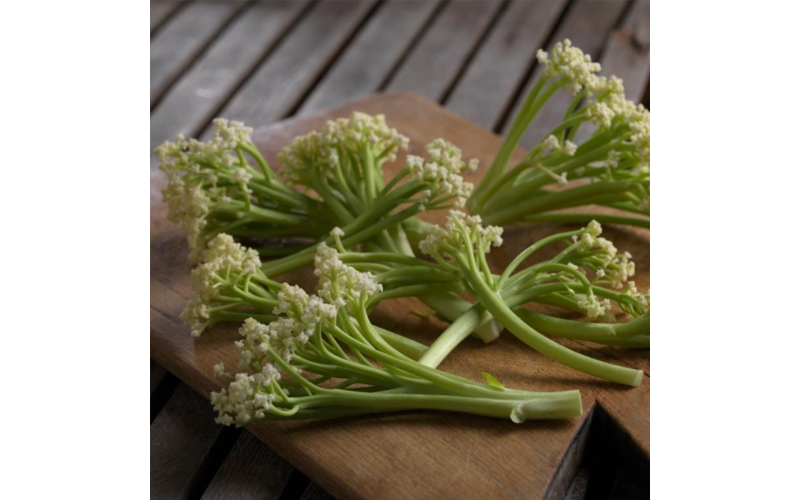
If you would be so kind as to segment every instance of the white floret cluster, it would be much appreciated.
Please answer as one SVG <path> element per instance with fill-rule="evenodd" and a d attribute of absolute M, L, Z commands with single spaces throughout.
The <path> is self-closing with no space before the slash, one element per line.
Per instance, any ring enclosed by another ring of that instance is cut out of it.
<path fill-rule="evenodd" d="M 226 284 L 232 284 L 240 277 L 247 274 L 253 274 L 259 271 L 261 263 L 258 253 L 235 242 L 231 236 L 223 233 L 212 238 L 203 254 L 202 263 L 192 271 L 195 293 L 180 317 L 192 328 L 192 336 L 197 337 L 208 327 L 210 319 L 210 309 L 213 305 L 213 301 L 219 296 L 220 288 Z"/>
<path fill-rule="evenodd" d="M 613 288 L 622 289 L 635 274 L 635 264 L 632 260 L 632 255 L 628 252 L 618 253 L 617 249 L 612 242 L 599 236 L 602 232 L 602 226 L 593 220 L 584 230 L 579 237 L 572 237 L 578 245 L 577 250 L 582 252 L 599 251 L 603 266 L 596 270 L 597 278 L 607 280 Z"/>
<path fill-rule="evenodd" d="M 624 288 L 623 293 L 632 299 L 636 305 L 634 308 L 628 308 L 625 304 L 621 304 L 626 312 L 633 316 L 637 316 L 643 314 L 650 306 L 650 296 L 649 291 L 645 294 L 638 292 L 636 284 L 634 281 L 628 281 Z"/>
<path fill-rule="evenodd" d="M 278 315 L 283 314 L 300 321 L 305 327 L 304 332 L 300 335 L 304 335 L 306 339 L 313 335 L 316 326 L 325 319 L 332 319 L 336 317 L 337 313 L 337 307 L 322 300 L 319 296 L 315 295 L 310 296 L 299 286 L 282 283 L 281 290 L 277 295 L 278 301 L 278 306 L 274 308 L 273 314 Z"/>
<path fill-rule="evenodd" d="M 598 100 L 589 105 L 587 109 L 587 115 L 594 124 L 609 127 L 615 119 L 619 119 L 627 125 L 631 132 L 629 141 L 634 145 L 638 157 L 645 159 L 649 165 L 650 121 L 650 112 L 641 104 L 636 104 L 626 98 L 620 84 L 620 89 L 607 92 Z M 608 81 L 615 80 L 612 76 Z"/>
<path fill-rule="evenodd" d="M 227 377 L 232 379 L 227 389 L 211 393 L 211 402 L 218 413 L 217 422 L 224 425 L 244 425 L 254 418 L 263 418 L 270 409 L 275 396 L 271 389 L 272 384 L 282 379 L 279 372 L 270 362 L 265 362 L 267 348 L 272 341 L 268 327 L 251 318 L 247 320 L 239 330 L 244 339 L 235 343 L 240 352 L 239 369 L 246 365 L 253 373 L 240 372 L 232 376 L 228 375 L 222 363 L 214 366 L 214 374 L 219 377 Z"/>
<path fill-rule="evenodd" d="M 595 294 L 589 294 L 591 295 L 585 296 L 578 301 L 578 307 L 584 310 L 589 318 L 602 318 L 607 316 L 611 311 L 611 303 L 609 299 L 599 300 Z"/>
<path fill-rule="evenodd" d="M 569 140 L 564 141 L 563 146 L 557 137 L 553 135 L 547 136 L 542 143 L 545 148 L 550 150 L 562 152 L 568 156 L 574 156 L 577 150 L 577 145 Z"/>
<path fill-rule="evenodd" d="M 205 329 L 209 327 L 211 323 L 211 309 L 206 301 L 196 293 L 190 300 L 180 316 L 183 322 L 191 328 L 191 337 L 199 337 Z"/>
<path fill-rule="evenodd" d="M 618 117 L 628 121 L 632 121 L 638 119 L 643 111 L 647 111 L 643 105 L 635 103 L 627 99 L 624 94 L 624 90 L 618 91 L 615 90 L 604 93 L 598 101 L 604 105 L 602 112 L 599 109 L 589 110 L 589 112 L 595 115 L 608 114 L 611 120 Z"/>
<path fill-rule="evenodd" d="M 388 162 L 396 158 L 395 153 L 399 150 L 406 150 L 410 140 L 398 132 L 395 128 L 391 128 L 386 124 L 385 116 L 381 114 L 373 116 L 359 112 L 355 112 L 350 119 L 339 119 L 335 121 L 328 121 L 321 131 L 321 137 L 324 142 L 332 146 L 342 145 L 354 149 L 365 142 L 380 152 L 385 150 L 389 152 Z"/>
<path fill-rule="evenodd" d="M 275 397 L 269 385 L 280 380 L 280 374 L 273 366 L 271 356 L 276 356 L 290 364 L 297 353 L 322 327 L 323 320 L 335 320 L 340 306 L 345 306 L 347 300 L 357 300 L 361 297 L 369 296 L 382 290 L 370 274 L 358 272 L 342 263 L 336 250 L 321 244 L 317 256 L 317 273 L 320 278 L 320 295 L 310 295 L 299 287 L 283 283 L 277 296 L 278 304 L 272 312 L 280 317 L 266 325 L 252 318 L 246 320 L 239 331 L 243 338 L 234 343 L 239 352 L 238 368 L 239 372 L 234 377 L 227 374 L 222 363 L 214 367 L 215 375 L 232 378 L 228 388 L 212 394 L 212 402 L 219 415 L 216 422 L 227 425 L 243 425 L 255 418 L 263 418 L 269 410 Z M 241 373 L 248 370 L 253 373 Z"/>
<path fill-rule="evenodd" d="M 574 94 L 578 93 L 584 88 L 595 91 L 598 87 L 598 78 L 597 74 L 601 68 L 600 64 L 592 61 L 590 56 L 571 44 L 570 39 L 566 39 L 562 42 L 556 43 L 550 54 L 542 50 L 537 51 L 537 59 L 540 64 L 546 65 L 545 73 L 546 77 L 562 77 L 566 79 L 565 88 Z"/>
<path fill-rule="evenodd" d="M 281 164 L 280 172 L 282 177 L 287 183 L 296 184 L 302 184 L 311 174 L 310 169 L 320 169 L 322 165 L 329 167 L 338 162 L 338 153 L 322 143 L 319 132 L 314 131 L 308 134 L 296 137 L 292 141 L 290 145 L 281 150 L 278 155 L 278 160 Z"/>
<path fill-rule="evenodd" d="M 407 156 L 407 165 L 410 169 L 413 177 L 421 180 L 430 186 L 431 196 L 442 196 L 454 198 L 454 206 L 464 206 L 467 200 L 473 191 L 473 184 L 464 180 L 461 174 L 466 170 L 476 171 L 478 164 L 477 159 L 473 159 L 468 162 L 463 161 L 461 149 L 450 143 L 440 138 L 427 145 L 428 159 L 427 163 L 422 157 L 411 155 Z"/>
<path fill-rule="evenodd" d="M 604 249 L 609 253 L 612 258 L 616 253 L 616 249 L 610 241 L 599 237 L 602 232 L 602 227 L 598 222 L 593 220 L 586 226 L 579 236 L 573 236 L 573 240 L 579 244 L 578 249 L 580 251 L 588 251 L 599 248 Z"/>
<path fill-rule="evenodd" d="M 237 147 L 250 142 L 252 129 L 239 122 L 219 118 L 214 120 L 214 135 L 210 141 L 202 142 L 179 135 L 174 142 L 166 142 L 156 149 L 156 154 L 160 161 L 160 168 L 167 176 L 168 185 L 162 192 L 163 199 L 169 207 L 168 218 L 188 233 L 191 260 L 196 260 L 204 246 L 203 231 L 206 226 L 205 218 L 211 209 L 213 203 L 218 201 L 227 202 L 231 199 L 226 189 L 218 186 L 220 174 L 228 172 L 233 182 L 243 184 L 249 195 L 247 184 L 253 175 L 242 167 L 231 169 L 237 159 L 233 154 Z M 197 161 L 202 159 L 203 167 Z"/>
<path fill-rule="evenodd" d="M 578 244 L 577 250 L 584 252 L 599 250 L 599 254 L 603 259 L 605 265 L 611 264 L 617 254 L 617 249 L 611 241 L 599 236 L 602 232 L 602 227 L 597 221 L 591 221 L 579 236 L 573 236 L 573 240 Z"/>
<path fill-rule="evenodd" d="M 327 173 L 339 163 L 341 150 L 347 149 L 356 152 L 368 146 L 375 156 L 382 154 L 381 161 L 393 161 L 396 157 L 397 152 L 408 148 L 409 139 L 387 125 L 383 115 L 372 116 L 364 113 L 356 112 L 348 119 L 343 118 L 327 122 L 320 131 L 316 131 L 295 138 L 292 143 L 279 153 L 278 159 L 282 165 L 280 174 L 288 183 L 301 184 L 311 175 L 310 171 Z"/>
<path fill-rule="evenodd" d="M 234 182 L 247 184 L 253 176 L 244 168 L 235 168 L 231 174 L 231 180 Z"/>
<path fill-rule="evenodd" d="M 643 105 L 635 103 L 625 98 L 623 81 L 615 76 L 607 77 L 599 76 L 600 64 L 591 61 L 591 57 L 572 45 L 571 40 L 567 39 L 556 44 L 550 54 L 542 50 L 538 51 L 537 58 L 540 63 L 546 66 L 545 76 L 552 78 L 561 78 L 564 87 L 575 95 L 585 89 L 592 96 L 596 96 L 596 100 L 591 101 L 586 108 L 587 119 L 596 125 L 602 127 L 611 127 L 617 118 L 627 124 L 631 131 L 630 142 L 634 145 L 636 158 L 634 174 L 649 173 L 650 139 L 650 113 Z"/>
<path fill-rule="evenodd" d="M 168 172 L 168 185 L 162 192 L 162 197 L 169 207 L 167 219 L 178 225 L 186 233 L 190 251 L 189 259 L 194 261 L 203 247 L 203 231 L 207 225 L 205 217 L 210 211 L 211 201 L 206 191 L 199 185 L 191 185 L 186 183 L 182 176 L 173 174 Z"/>
<path fill-rule="evenodd" d="M 600 76 L 601 64 L 592 61 L 591 56 L 574 46 L 568 38 L 563 41 L 555 44 L 550 54 L 543 50 L 537 51 L 537 59 L 539 63 L 545 66 L 545 77 L 562 79 L 560 84 L 574 95 L 585 89 L 590 96 L 596 95 L 601 96 L 605 99 L 612 95 L 616 103 L 610 107 L 616 112 L 622 110 L 613 109 L 620 106 L 636 106 L 624 100 L 624 85 L 621 79 L 614 76 L 608 77 Z"/>
<path fill-rule="evenodd" d="M 383 286 L 376 282 L 372 274 L 358 271 L 342 262 L 336 249 L 321 243 L 317 248 L 315 259 L 315 275 L 319 277 L 318 295 L 329 304 L 337 308 L 347 305 L 349 307 L 352 302 L 358 302 L 363 299 L 368 299 L 374 295 L 383 291 Z"/>
<path fill-rule="evenodd" d="M 614 121 L 619 117 L 629 131 L 628 135 L 624 137 L 623 143 L 632 145 L 633 149 L 624 154 L 624 158 L 633 158 L 634 162 L 628 162 L 632 174 L 636 176 L 640 174 L 649 174 L 650 154 L 650 112 L 641 105 L 635 105 L 630 101 L 612 95 L 607 99 L 594 102 L 587 107 L 587 115 L 593 124 L 604 127 L 611 127 Z M 615 157 L 610 157 L 605 165 L 615 168 L 619 163 L 620 157 L 618 152 L 614 151 Z"/>
<path fill-rule="evenodd" d="M 162 171 L 172 169 L 178 164 L 190 161 L 189 156 L 194 155 L 224 167 L 230 167 L 237 158 L 231 154 L 240 146 L 251 143 L 252 128 L 245 126 L 242 122 L 229 120 L 222 118 L 213 119 L 214 134 L 209 141 L 203 142 L 192 139 L 187 140 L 183 134 L 178 135 L 175 142 L 166 142 L 154 151 L 162 164 Z M 187 165 L 177 165 L 183 168 Z"/>
<path fill-rule="evenodd" d="M 253 130 L 252 128 L 239 121 L 233 121 L 222 118 L 213 119 L 214 135 L 211 144 L 215 145 L 219 150 L 228 151 L 233 150 L 243 144 L 250 143 Z"/>
<path fill-rule="evenodd" d="M 251 273 L 257 272 L 261 266 L 261 262 L 257 251 L 246 247 L 236 242 L 231 235 L 220 233 L 210 240 L 202 257 L 203 263 L 223 267 L 232 272 Z"/>
<path fill-rule="evenodd" d="M 597 101 L 588 106 L 587 111 L 587 115 L 592 123 L 598 126 L 606 127 L 610 127 L 613 119 L 617 115 L 604 101 Z"/>
<path fill-rule="evenodd" d="M 632 256 L 629 252 L 623 252 L 623 253 L 616 255 L 610 264 L 605 267 L 605 277 L 609 280 L 612 287 L 618 289 L 623 288 L 630 278 L 632 278 L 635 274 L 635 263 L 631 260 Z"/>
<path fill-rule="evenodd" d="M 608 93 L 604 98 L 588 106 L 587 114 L 593 123 L 606 127 L 611 126 L 613 121 L 618 119 L 628 127 L 630 134 L 626 141 L 634 147 L 632 154 L 635 159 L 633 170 L 635 175 L 639 173 L 649 173 L 650 153 L 650 112 L 643 105 L 634 103 L 624 97 L 622 91 Z"/>
<path fill-rule="evenodd" d="M 277 296 L 278 300 L 278 305 L 271 311 L 276 315 L 282 315 L 297 314 L 302 311 L 308 302 L 309 296 L 303 289 L 298 286 L 289 284 L 285 282 L 281 284 L 281 289 Z"/>
<path fill-rule="evenodd" d="M 235 375 L 228 388 L 212 394 L 212 402 L 219 415 L 217 423 L 244 425 L 252 418 L 263 418 L 275 397 L 269 386 L 280 379 L 280 375 L 271 362 L 270 353 L 290 364 L 298 350 L 302 348 L 321 327 L 321 323 L 327 319 L 334 319 L 338 311 L 337 307 L 324 301 L 318 296 L 308 294 L 298 286 L 283 283 L 278 296 L 278 304 L 272 312 L 280 317 L 266 325 L 252 318 L 247 318 L 239 331 L 243 338 L 235 342 L 239 355 L 237 368 L 240 372 Z M 215 376 L 228 376 L 222 363 L 214 367 Z M 253 373 L 242 372 L 248 370 Z"/>
<path fill-rule="evenodd" d="M 501 246 L 503 242 L 502 236 L 503 230 L 500 226 L 483 226 L 481 218 L 477 215 L 471 216 L 459 211 L 450 210 L 447 221 L 444 227 L 438 226 L 433 226 L 427 236 L 419 244 L 420 251 L 427 255 L 444 257 L 467 249 L 471 252 L 480 252 L 489 253 L 492 246 L 497 247 Z"/>
<path fill-rule="evenodd" d="M 268 351 L 272 349 L 283 361 L 290 362 L 297 349 L 301 348 L 309 339 L 313 331 L 309 334 L 309 328 L 301 322 L 293 318 L 287 317 L 281 317 L 265 325 L 252 318 L 248 318 L 239 330 L 244 339 L 234 342 L 240 353 L 238 366 L 240 370 L 262 365 L 267 356 Z"/>

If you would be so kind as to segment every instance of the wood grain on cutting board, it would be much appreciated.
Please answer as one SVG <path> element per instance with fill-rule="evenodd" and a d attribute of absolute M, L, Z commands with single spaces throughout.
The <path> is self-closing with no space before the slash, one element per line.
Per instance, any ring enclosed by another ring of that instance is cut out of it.
<path fill-rule="evenodd" d="M 647 375 L 639 388 L 622 387 L 590 377 L 550 361 L 505 332 L 489 346 L 470 338 L 442 363 L 441 369 L 480 381 L 482 371 L 489 371 L 507 387 L 541 391 L 580 389 L 583 399 L 584 417 L 560 421 L 514 423 L 505 420 L 442 412 L 420 411 L 340 419 L 293 422 L 257 422 L 247 426 L 249 430 L 332 494 L 342 499 L 415 499 L 420 498 L 465 499 L 558 497 L 561 481 L 552 478 L 572 473 L 569 467 L 558 468 L 590 409 L 598 403 L 628 434 L 649 458 L 649 350 L 616 349 L 572 342 L 570 347 L 600 359 L 644 369 Z M 237 325 L 218 325 L 195 340 L 178 318 L 192 292 L 185 234 L 167 220 L 160 194 L 166 180 L 159 170 L 151 171 L 151 357 L 204 396 L 221 386 L 212 376 L 212 366 L 221 361 L 235 367 Z M 315 129 L 329 119 L 348 116 L 354 111 L 386 115 L 387 123 L 411 139 L 411 154 L 423 154 L 425 144 L 441 136 L 461 147 L 466 158 L 479 158 L 482 168 L 466 177 L 476 182 L 500 146 L 502 139 L 424 99 L 409 93 L 392 93 L 359 101 L 319 114 L 261 127 L 255 125 L 254 141 L 275 169 L 277 152 L 295 136 Z M 380 304 L 372 321 L 429 345 L 445 325 L 435 320 L 410 313 L 426 309 L 413 299 L 402 299 Z M 605 234 L 622 250 L 631 251 L 637 264 L 637 284 L 640 289 L 649 289 L 649 236 L 648 231 L 606 228 Z M 507 227 L 504 246 L 492 252 L 490 262 L 500 268 L 530 243 L 563 227 L 552 225 Z M 283 279 L 313 289 L 314 278 L 309 269 L 285 275 Z M 423 214 L 424 219 L 434 222 L 444 221 L 446 213 Z M 398 165 L 390 165 L 387 177 L 395 172 Z"/>

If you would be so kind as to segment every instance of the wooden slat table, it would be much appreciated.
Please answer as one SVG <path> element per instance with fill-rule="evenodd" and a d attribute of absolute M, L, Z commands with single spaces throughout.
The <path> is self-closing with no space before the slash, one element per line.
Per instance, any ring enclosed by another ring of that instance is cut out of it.
<path fill-rule="evenodd" d="M 197 3 L 188 6 L 166 25 L 158 36 L 152 40 L 150 55 L 150 108 L 192 63 L 196 58 L 217 36 L 244 5 L 244 1 L 230 1 L 222 3 Z"/>
<path fill-rule="evenodd" d="M 649 105 L 649 2 L 637 0 L 445 1 L 275 1 L 237 1 L 151 2 L 151 149 L 180 132 L 192 135 L 205 135 L 214 116 L 243 120 L 252 125 L 265 125 L 296 115 L 309 115 L 329 107 L 384 90 L 412 90 L 491 131 L 503 132 L 536 76 L 535 51 L 567 37 L 602 63 L 606 72 L 624 77 L 628 97 Z M 209 403 L 151 360 L 151 498 L 291 498 L 318 499 L 331 497 L 248 432 L 214 425 Z M 623 446 L 627 422 L 597 410 L 579 434 L 558 469 L 570 471 L 552 491 L 569 498 L 643 498 L 649 494 L 641 463 Z M 534 128 L 522 143 L 529 146 L 543 128 Z M 158 323 L 165 318 L 158 310 L 151 310 Z M 538 124 L 549 124 L 546 108 Z"/>

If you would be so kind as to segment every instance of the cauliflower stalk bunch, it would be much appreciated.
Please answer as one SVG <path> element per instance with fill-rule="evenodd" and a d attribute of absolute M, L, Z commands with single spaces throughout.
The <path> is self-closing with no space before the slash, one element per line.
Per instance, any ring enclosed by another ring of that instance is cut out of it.
<path fill-rule="evenodd" d="M 243 425 L 254 419 L 301 419 L 414 409 L 454 411 L 510 419 L 518 423 L 530 419 L 551 419 L 581 415 L 581 399 L 578 391 L 539 393 L 497 388 L 443 372 L 419 363 L 396 350 L 380 336 L 371 323 L 365 311 L 373 296 L 382 289 L 369 273 L 362 273 L 342 263 L 333 249 L 320 245 L 316 266 L 320 292 L 311 296 L 298 287 L 283 284 L 275 311 L 279 316 L 267 325 L 251 318 L 246 320 L 240 330 L 242 338 L 236 342 L 239 359 L 236 373 L 229 373 L 223 364 L 215 365 L 215 374 L 228 382 L 228 387 L 210 395 L 219 423 Z"/>
<path fill-rule="evenodd" d="M 637 105 L 625 98 L 623 82 L 619 78 L 599 76 L 600 65 L 566 40 L 556 44 L 550 54 L 540 50 L 536 56 L 545 69 L 521 108 L 491 166 L 467 204 L 471 212 L 481 215 L 486 223 L 500 225 L 523 221 L 536 222 L 570 222 L 587 223 L 594 220 L 649 228 L 650 170 L 650 112 L 641 105 Z M 512 153 L 543 106 L 556 92 L 568 92 L 574 96 L 563 115 L 563 120 L 554 128 L 515 165 L 509 165 Z M 595 210 L 597 206 L 615 209 L 620 215 Z M 592 133 L 578 134 L 582 129 L 593 128 Z"/>
<path fill-rule="evenodd" d="M 478 160 L 465 158 L 460 148 L 441 138 L 427 144 L 424 155 L 406 154 L 410 140 L 388 125 L 384 116 L 359 113 L 325 123 L 320 129 L 294 139 L 278 156 L 280 167 L 276 174 L 251 140 L 252 130 L 241 123 L 215 119 L 213 137 L 205 143 L 179 136 L 156 150 L 168 182 L 163 194 L 171 220 L 187 233 L 195 291 L 181 317 L 198 337 L 219 322 L 239 322 L 241 338 L 234 343 L 240 358 L 234 370 L 218 363 L 213 370 L 228 385 L 211 395 L 220 424 L 243 425 L 257 419 L 299 419 L 418 409 L 456 411 L 514 420 L 562 418 L 581 414 L 579 391 L 540 393 L 508 389 L 486 372 L 483 384 L 438 370 L 440 363 L 470 335 L 489 343 L 505 329 L 542 355 L 591 376 L 634 387 L 641 382 L 642 371 L 600 361 L 570 349 L 556 339 L 563 338 L 621 347 L 649 347 L 649 294 L 637 290 L 633 257 L 602 236 L 601 222 L 649 227 L 649 111 L 626 100 L 621 80 L 599 75 L 600 67 L 567 40 L 537 56 L 545 71 L 524 103 L 494 161 L 476 186 L 462 176 L 478 168 Z M 429 346 L 372 324 L 370 313 L 378 304 L 403 297 L 419 299 L 449 324 Z M 526 222 L 559 222 L 583 224 L 540 239 L 514 257 L 504 269 L 494 268 L 487 256 L 503 243 L 503 225 Z M 558 91 L 574 95 L 562 121 L 515 165 L 509 165 L 511 154 L 541 108 Z M 314 292 L 274 279 L 284 273 L 313 264 L 318 283 Z M 430 225 L 417 218 L 422 212 L 448 211 L 444 226 Z M 386 165 L 399 162 L 396 175 L 386 176 Z"/>

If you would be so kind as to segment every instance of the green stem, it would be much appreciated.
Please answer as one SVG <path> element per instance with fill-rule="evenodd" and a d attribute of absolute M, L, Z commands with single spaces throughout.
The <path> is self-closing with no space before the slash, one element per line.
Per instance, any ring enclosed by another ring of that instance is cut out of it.
<path fill-rule="evenodd" d="M 478 296 L 481 304 L 510 331 L 521 340 L 545 356 L 558 362 L 582 372 L 610 381 L 631 386 L 639 386 L 644 372 L 603 362 L 575 352 L 547 338 L 526 324 L 492 289 L 476 276 L 469 278 L 470 284 Z"/>
<path fill-rule="evenodd" d="M 428 347 L 407 337 L 373 325 L 373 327 L 382 338 L 390 345 L 398 351 L 410 358 L 418 361 L 422 355 L 428 350 Z"/>
<path fill-rule="evenodd" d="M 414 205 L 381 220 L 361 231 L 353 232 L 353 227 L 358 227 L 365 225 L 357 219 L 343 229 L 346 235 L 342 242 L 346 248 L 363 242 L 379 233 L 387 228 L 399 223 L 419 212 L 418 206 Z M 290 256 L 263 264 L 262 271 L 268 276 L 274 276 L 285 273 L 312 263 L 316 254 L 316 245 L 312 245 Z M 327 238 L 327 242 L 331 243 L 333 239 Z"/>
<path fill-rule="evenodd" d="M 552 317 L 520 308 L 514 310 L 520 318 L 533 328 L 546 335 L 577 340 L 589 341 L 606 345 L 638 347 L 649 347 L 650 343 L 649 328 L 649 321 L 645 323 L 639 321 L 640 318 L 624 323 L 589 323 Z M 628 335 L 620 335 L 620 330 L 624 330 Z"/>
<path fill-rule="evenodd" d="M 454 321 L 447 328 L 422 355 L 418 360 L 419 363 L 432 368 L 436 368 L 449 354 L 479 326 L 490 321 L 493 318 L 480 306 L 473 306 Z"/>
<path fill-rule="evenodd" d="M 265 222 L 289 225 L 296 225 L 305 224 L 309 222 L 305 216 L 285 213 L 255 205 L 251 205 L 249 209 L 245 208 L 244 204 L 232 203 L 223 203 L 217 204 L 214 208 L 214 213 L 230 215 L 236 218 L 238 218 L 246 214 L 252 216 L 258 220 Z"/>
<path fill-rule="evenodd" d="M 498 287 L 502 287 L 503 284 L 522 262 L 540 249 L 550 244 L 561 240 L 570 238 L 571 236 L 580 234 L 582 230 L 565 233 L 561 233 L 549 236 L 539 240 L 530 246 L 517 256 L 506 268 L 498 280 Z"/>
<path fill-rule="evenodd" d="M 508 162 L 523 136 L 526 129 L 546 101 L 558 88 L 556 84 L 551 85 L 540 98 L 539 94 L 548 80 L 542 77 L 537 82 L 520 109 L 502 145 L 488 171 L 468 202 L 467 206 L 473 213 L 479 212 L 484 199 L 483 190 L 488 188 L 501 174 L 505 169 Z"/>
<path fill-rule="evenodd" d="M 347 345 L 352 350 L 358 351 L 380 363 L 388 370 L 401 370 L 411 376 L 419 379 L 418 383 L 424 386 L 436 386 L 438 391 L 461 395 L 479 397 L 488 397 L 502 399 L 516 399 L 526 392 L 508 389 L 500 390 L 487 385 L 477 384 L 473 381 L 432 368 L 428 367 L 410 359 L 393 356 L 382 351 L 365 342 L 347 334 L 339 329 L 334 329 L 331 333 L 339 340 Z M 559 398 L 558 393 L 541 393 L 542 398 Z"/>
<path fill-rule="evenodd" d="M 363 408 L 365 413 L 385 410 L 392 411 L 413 410 L 422 409 L 460 412 L 498 418 L 509 418 L 518 424 L 526 420 L 567 418 L 580 416 L 582 412 L 580 393 L 576 391 L 566 391 L 559 393 L 557 398 L 541 398 L 539 393 L 529 392 L 525 398 L 511 400 L 449 395 L 407 394 L 391 392 L 387 394 L 381 393 L 365 393 L 348 390 L 328 390 L 323 394 L 290 399 L 289 403 L 300 408 L 295 418 L 303 418 L 303 412 L 315 408 L 314 419 L 323 416 L 333 416 L 341 411 L 341 407 Z M 331 410 L 331 414 L 325 411 L 320 409 Z"/>
<path fill-rule="evenodd" d="M 263 157 L 253 143 L 241 143 L 238 147 L 248 153 L 256 162 L 259 166 L 267 182 L 271 184 L 275 181 L 275 175 L 271 168 Z"/>
<path fill-rule="evenodd" d="M 628 191 L 634 183 L 633 181 L 614 181 L 612 182 L 600 182 L 582 185 L 562 191 L 555 191 L 535 196 L 528 195 L 526 199 L 495 212 L 487 214 L 481 213 L 485 225 L 501 225 L 514 222 L 536 213 L 592 203 L 592 199 L 604 195 L 616 195 Z"/>
<path fill-rule="evenodd" d="M 425 294 L 418 296 L 421 301 L 433 309 L 440 315 L 452 323 L 458 321 L 464 314 L 468 314 L 473 307 L 472 304 L 454 294 L 439 294 L 437 295 L 426 292 Z M 482 320 L 469 331 L 466 334 L 474 333 L 474 335 L 485 343 L 491 342 L 498 338 L 500 333 L 503 329 L 499 322 L 493 321 L 490 315 L 481 315 Z M 441 350 L 441 360 L 450 352 Z M 452 335 L 460 336 L 463 332 L 458 334 L 450 333 Z M 449 327 L 444 333 L 451 331 Z M 436 349 L 443 349 L 441 346 Z M 451 347 L 457 346 L 457 343 Z"/>
<path fill-rule="evenodd" d="M 649 336 L 650 328 L 650 311 L 648 310 L 645 314 L 628 322 L 615 325 L 615 330 L 618 336 L 624 337 L 640 335 L 646 332 Z"/>

